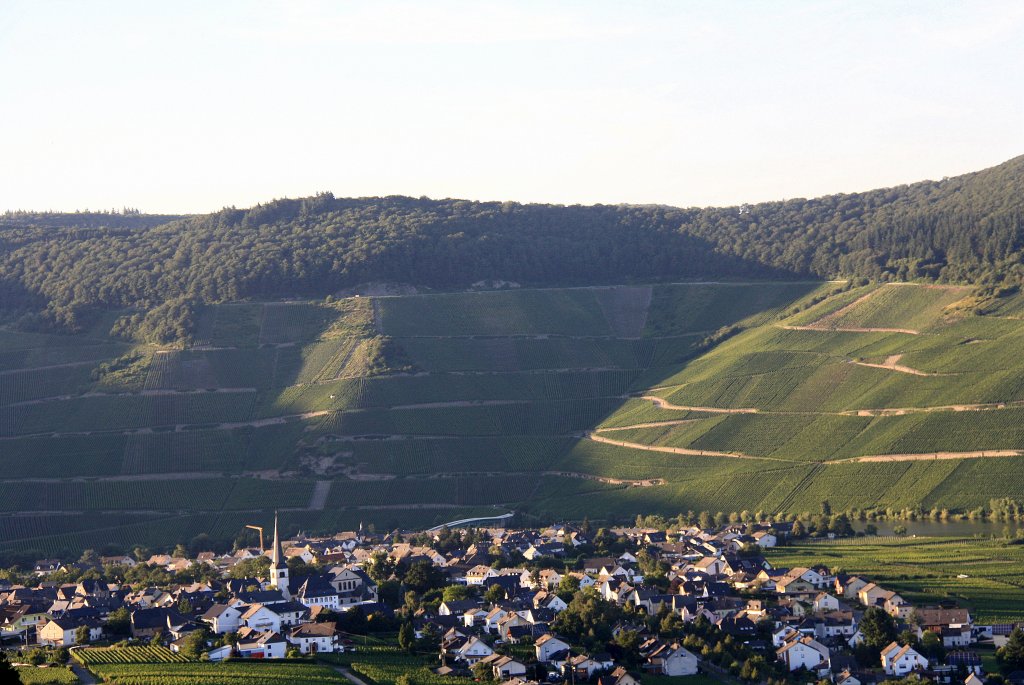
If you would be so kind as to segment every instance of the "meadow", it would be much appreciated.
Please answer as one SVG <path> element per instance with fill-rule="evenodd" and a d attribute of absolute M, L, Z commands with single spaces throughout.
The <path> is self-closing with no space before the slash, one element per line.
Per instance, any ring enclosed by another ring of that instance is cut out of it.
<path fill-rule="evenodd" d="M 170 544 L 206 531 L 231 539 L 243 525 L 282 508 L 291 527 L 313 531 L 357 522 L 429 525 L 470 512 L 516 510 L 538 518 L 628 519 L 639 513 L 742 510 L 790 513 L 817 510 L 825 499 L 835 508 L 935 507 L 969 511 L 1002 496 L 1024 500 L 1024 456 L 990 456 L 1024 452 L 1024 328 L 1010 302 L 975 311 L 964 306 L 970 291 L 961 287 L 793 282 L 692 284 L 426 294 L 287 302 L 250 302 L 204 306 L 191 345 L 147 346 L 107 337 L 101 323 L 82 335 L 27 333 L 0 325 L 0 510 L 15 515 L 0 525 L 0 553 L 49 555 L 77 545 Z M 92 534 L 73 521 L 81 511 L 103 522 Z M 329 490 L 322 508 L 310 508 L 317 481 Z"/>

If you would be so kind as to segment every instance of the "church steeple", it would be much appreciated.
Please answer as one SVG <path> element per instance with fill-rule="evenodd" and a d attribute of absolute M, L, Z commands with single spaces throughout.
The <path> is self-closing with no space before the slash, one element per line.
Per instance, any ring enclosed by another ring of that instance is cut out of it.
<path fill-rule="evenodd" d="M 272 567 L 276 567 L 280 565 L 280 544 L 278 530 L 278 515 L 276 511 L 275 512 L 274 531 L 272 553 L 271 559 L 272 563 Z"/>
<path fill-rule="evenodd" d="M 278 516 L 275 510 L 274 532 L 270 571 L 270 587 L 278 589 L 286 599 L 290 599 L 289 582 L 289 570 L 286 563 L 282 563 L 281 556 L 281 548 L 278 531 Z"/>

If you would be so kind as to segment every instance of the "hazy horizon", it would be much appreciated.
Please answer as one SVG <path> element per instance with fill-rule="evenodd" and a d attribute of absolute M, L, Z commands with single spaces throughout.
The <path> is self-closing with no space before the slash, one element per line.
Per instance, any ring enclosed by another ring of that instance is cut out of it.
<path fill-rule="evenodd" d="M 0 95 L 6 121 L 0 133 L 2 209 L 73 211 L 134 207 L 148 213 L 201 213 L 326 191 L 346 197 L 399 195 L 531 203 L 719 206 L 856 192 L 979 171 L 1024 153 L 1024 39 L 1024 6 L 1011 2 L 807 3 L 701 5 L 694 3 L 381 3 L 177 3 L 173 4 L 12 2 L 0 6 L 0 58 L 9 66 Z"/>

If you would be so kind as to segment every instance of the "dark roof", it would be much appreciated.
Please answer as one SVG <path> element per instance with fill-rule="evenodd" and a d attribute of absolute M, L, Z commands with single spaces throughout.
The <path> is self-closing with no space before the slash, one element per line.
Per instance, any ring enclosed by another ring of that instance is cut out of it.
<path fill-rule="evenodd" d="M 169 617 L 172 624 L 183 624 L 189 620 L 182 616 L 174 609 L 158 607 L 159 608 L 137 609 L 131 612 L 131 623 L 134 630 L 163 628 L 166 627 Z"/>
<path fill-rule="evenodd" d="M 468 610 L 479 606 L 479 602 L 473 599 L 465 599 L 463 600 L 455 600 L 442 602 L 442 604 L 448 607 L 452 614 L 461 614 Z"/>
<path fill-rule="evenodd" d="M 237 598 L 248 604 L 273 604 L 283 602 L 284 597 L 280 590 L 259 590 L 250 592 L 242 591 L 236 593 Z"/>

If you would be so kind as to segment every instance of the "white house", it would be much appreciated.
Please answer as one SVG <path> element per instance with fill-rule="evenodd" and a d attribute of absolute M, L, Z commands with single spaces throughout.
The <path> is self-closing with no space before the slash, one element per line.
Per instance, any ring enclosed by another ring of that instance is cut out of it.
<path fill-rule="evenodd" d="M 453 647 L 449 651 L 454 657 L 463 660 L 470 666 L 475 665 L 480 660 L 493 654 L 494 652 L 489 646 L 475 637 L 470 637 L 464 642 Z"/>
<path fill-rule="evenodd" d="M 98 621 L 94 622 L 72 618 L 58 618 L 49 620 L 39 632 L 37 637 L 39 644 L 47 646 L 67 647 L 77 644 L 76 632 L 80 626 L 87 626 L 89 631 L 88 641 L 98 640 L 102 635 L 102 626 Z"/>
<path fill-rule="evenodd" d="M 240 623 L 245 626 L 258 631 L 271 631 L 277 634 L 281 629 L 281 617 L 275 612 L 266 606 L 261 604 L 254 604 L 249 606 L 245 612 L 240 616 Z"/>
<path fill-rule="evenodd" d="M 823 568 L 807 568 L 799 567 L 797 568 L 792 568 L 786 576 L 798 578 L 812 585 L 817 588 L 822 589 L 833 583 L 836 578 L 832 575 L 828 574 Z"/>
<path fill-rule="evenodd" d="M 829 667 L 830 654 L 829 649 L 812 638 L 807 636 L 788 642 L 777 650 L 777 658 L 787 665 L 788 671 L 794 671 L 803 668 L 814 671 Z"/>
<path fill-rule="evenodd" d="M 492 672 L 494 679 L 498 682 L 504 682 L 514 677 L 525 675 L 527 670 L 524 664 L 508 656 L 495 653 L 481 660 L 481 662 L 491 667 Z"/>
<path fill-rule="evenodd" d="M 488 610 L 482 607 L 474 607 L 467 610 L 462 616 L 462 622 L 464 626 L 472 628 L 485 620 L 488 614 Z"/>
<path fill-rule="evenodd" d="M 493 607 L 486 615 L 483 621 L 483 625 L 486 632 L 496 632 L 500 623 L 508 613 L 505 609 L 498 607 Z"/>
<path fill-rule="evenodd" d="M 489 566 L 481 565 L 477 565 L 470 569 L 466 575 L 466 585 L 482 586 L 487 578 L 499 577 L 497 571 Z"/>
<path fill-rule="evenodd" d="M 259 631 L 243 627 L 239 632 L 239 639 L 236 646 L 240 656 L 244 658 L 267 659 L 277 659 L 286 657 L 287 647 L 287 641 L 274 630 Z"/>
<path fill-rule="evenodd" d="M 549 633 L 542 636 L 535 641 L 535 651 L 537 660 L 541 662 L 550 662 L 553 655 L 569 650 L 570 645 Z"/>
<path fill-rule="evenodd" d="M 340 643 L 336 628 L 336 624 L 331 622 L 323 623 L 309 623 L 298 626 L 292 629 L 288 636 L 288 641 L 297 647 L 302 654 L 332 653 L 344 651 L 344 646 Z"/>
<path fill-rule="evenodd" d="M 892 642 L 880 652 L 883 668 L 887 674 L 902 677 L 918 668 L 927 668 L 928 660 L 909 646 L 901 646 L 896 642 Z"/>
<path fill-rule="evenodd" d="M 237 631 L 240 626 L 240 618 L 243 612 L 237 607 L 226 604 L 214 604 L 201 616 L 200 620 L 210 625 L 212 631 L 216 634 L 224 634 Z"/>
<path fill-rule="evenodd" d="M 699 658 L 676 642 L 671 644 L 663 645 L 647 656 L 652 671 L 667 676 L 684 676 L 695 675 L 698 671 Z"/>
<path fill-rule="evenodd" d="M 839 600 L 827 592 L 820 592 L 815 598 L 813 604 L 814 611 L 818 613 L 822 613 L 830 611 L 835 611 L 839 609 Z"/>

